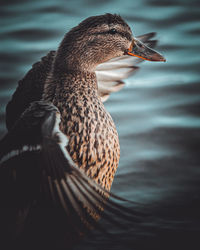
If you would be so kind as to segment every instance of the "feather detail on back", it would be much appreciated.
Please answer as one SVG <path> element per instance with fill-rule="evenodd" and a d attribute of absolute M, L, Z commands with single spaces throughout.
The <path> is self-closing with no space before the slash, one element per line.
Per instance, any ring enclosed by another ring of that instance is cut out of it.
<path fill-rule="evenodd" d="M 27 109 L 31 102 L 41 100 L 45 81 L 50 71 L 51 71 L 53 59 L 54 59 L 55 51 L 50 51 L 46 56 L 42 57 L 40 61 L 33 64 L 32 67 L 27 73 L 22 80 L 19 81 L 18 84 L 17 88 L 12 97 L 12 98 L 7 105 L 6 110 L 6 125 L 8 130 L 10 130 L 16 121 L 26 109 Z"/>

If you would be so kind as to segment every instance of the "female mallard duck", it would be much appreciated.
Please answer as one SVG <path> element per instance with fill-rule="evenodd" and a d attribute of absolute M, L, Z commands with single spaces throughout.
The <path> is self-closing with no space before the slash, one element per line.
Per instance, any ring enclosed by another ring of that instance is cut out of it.
<path fill-rule="evenodd" d="M 89 17 L 66 34 L 57 51 L 52 51 L 32 68 L 20 82 L 18 87 L 7 107 L 6 119 L 8 132 L 0 144 L 1 167 L 0 171 L 1 219 L 0 225 L 1 235 L 5 241 L 12 238 L 15 243 L 22 237 L 23 246 L 30 249 L 34 245 L 33 249 L 43 242 L 45 248 L 48 241 L 49 246 L 65 245 L 64 240 L 68 247 L 85 231 L 96 226 L 96 220 L 104 205 L 114 213 L 120 206 L 110 201 L 105 204 L 108 195 L 114 196 L 109 191 L 119 162 L 120 150 L 118 136 L 113 120 L 105 108 L 102 101 L 106 100 L 111 92 L 120 90 L 123 85 L 122 80 L 137 68 L 134 64 L 144 59 L 152 61 L 166 61 L 161 55 L 146 45 L 153 47 L 156 41 L 148 40 L 155 34 L 151 33 L 134 39 L 129 25 L 118 15 L 106 14 L 99 16 Z M 132 56 L 136 56 L 137 60 L 131 60 Z M 112 221 L 111 217 L 104 216 Z"/>

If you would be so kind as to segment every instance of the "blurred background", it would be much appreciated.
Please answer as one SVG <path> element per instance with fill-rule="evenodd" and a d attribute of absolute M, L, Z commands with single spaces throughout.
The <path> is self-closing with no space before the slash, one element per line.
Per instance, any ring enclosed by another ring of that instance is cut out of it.
<path fill-rule="evenodd" d="M 157 33 L 159 44 L 157 48 L 167 59 L 167 63 L 144 62 L 140 64 L 140 70 L 133 76 L 127 79 L 125 88 L 120 92 L 112 95 L 105 105 L 115 121 L 119 134 L 121 149 L 121 156 L 120 163 L 112 189 L 114 193 L 125 198 L 142 203 L 166 223 L 154 221 L 153 230 L 149 229 L 139 235 L 130 232 L 118 237 L 118 241 L 105 239 L 100 236 L 100 240 L 93 240 L 89 237 L 75 249 L 135 249 L 139 250 L 150 249 L 200 249 L 199 237 L 200 233 L 200 98 L 200 1 L 190 0 L 103 0 L 99 1 L 87 0 L 52 0 L 44 1 L 8 0 L 1 3 L 0 14 L 0 34 L 1 38 L 0 55 L 0 139 L 5 133 L 5 108 L 15 89 L 18 82 L 30 68 L 32 64 L 36 62 L 50 50 L 55 50 L 66 32 L 70 29 L 89 16 L 107 13 L 116 13 L 121 15 L 129 24 L 136 36 L 153 31 Z"/>

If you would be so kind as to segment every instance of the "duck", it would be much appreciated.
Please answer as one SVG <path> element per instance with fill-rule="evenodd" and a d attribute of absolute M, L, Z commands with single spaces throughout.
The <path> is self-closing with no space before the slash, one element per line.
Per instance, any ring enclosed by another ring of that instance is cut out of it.
<path fill-rule="evenodd" d="M 18 244 L 23 249 L 35 249 L 39 247 L 46 249 L 70 249 L 87 232 L 95 228 L 104 231 L 98 222 L 101 216 L 114 223 L 118 222 L 111 217 L 123 216 L 130 218 L 130 212 L 116 202 L 124 199 L 109 192 L 120 160 L 120 148 L 118 134 L 113 119 L 106 109 L 104 103 L 112 93 L 120 90 L 124 85 L 124 79 L 139 69 L 136 64 L 144 60 L 164 62 L 165 58 L 159 53 L 153 49 L 157 41 L 151 39 L 156 33 L 150 33 L 137 37 L 133 36 L 131 29 L 120 15 L 107 13 L 102 15 L 89 17 L 67 32 L 56 51 L 51 51 L 38 62 L 34 64 L 32 68 L 18 84 L 17 88 L 6 108 L 6 124 L 8 132 L 0 142 L 0 195 L 1 199 L 0 234 L 5 245 Z M 111 212 L 115 216 L 108 216 L 104 210 Z M 132 213 L 132 221 L 138 216 Z"/>

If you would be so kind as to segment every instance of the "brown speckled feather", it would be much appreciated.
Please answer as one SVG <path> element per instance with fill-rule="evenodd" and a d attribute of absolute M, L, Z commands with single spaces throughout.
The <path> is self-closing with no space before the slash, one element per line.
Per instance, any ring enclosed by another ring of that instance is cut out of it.
<path fill-rule="evenodd" d="M 52 102 L 60 110 L 62 119 L 60 129 L 69 137 L 69 143 L 67 149 L 76 164 L 87 173 L 86 174 L 109 191 L 118 165 L 120 154 L 118 135 L 113 121 L 110 115 L 106 110 L 97 93 L 97 85 L 95 73 L 68 73 L 68 74 L 58 78 L 54 77 L 52 81 L 56 81 L 56 94 L 52 97 L 47 94 L 44 95 L 44 99 Z M 49 84 L 51 89 L 52 84 Z M 49 88 L 47 93 L 50 93 Z"/>

